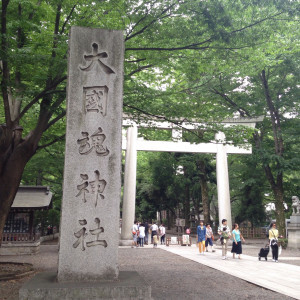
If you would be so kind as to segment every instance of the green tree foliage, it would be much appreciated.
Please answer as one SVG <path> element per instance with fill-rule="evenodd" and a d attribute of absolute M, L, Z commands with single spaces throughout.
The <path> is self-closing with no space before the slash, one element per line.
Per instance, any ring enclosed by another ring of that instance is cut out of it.
<path fill-rule="evenodd" d="M 250 0 L 244 1 L 216 0 L 212 1 L 192 0 L 167 0 L 163 1 L 149 0 L 72 1 L 68 0 L 36 1 L 3 0 L 1 8 L 1 86 L 0 127 L 0 233 L 22 177 L 25 166 L 39 151 L 64 140 L 66 67 L 68 32 L 72 25 L 124 30 L 125 49 L 124 111 L 136 117 L 142 114 L 175 121 L 182 117 L 188 120 L 217 121 L 232 115 L 250 116 L 265 115 L 266 119 L 256 137 L 264 167 L 278 205 L 277 210 L 282 212 L 283 190 L 281 183 L 285 175 L 283 169 L 290 165 L 285 159 L 286 149 L 283 153 L 276 145 L 280 144 L 285 123 L 290 128 L 287 113 L 298 114 L 297 89 L 299 38 L 297 32 L 299 4 L 295 1 L 284 0 L 264 1 Z M 250 134 L 245 131 L 243 136 L 228 135 L 240 143 Z M 275 144 L 275 150 L 272 155 L 270 150 Z M 215 126 L 211 126 L 213 131 L 219 130 Z"/>

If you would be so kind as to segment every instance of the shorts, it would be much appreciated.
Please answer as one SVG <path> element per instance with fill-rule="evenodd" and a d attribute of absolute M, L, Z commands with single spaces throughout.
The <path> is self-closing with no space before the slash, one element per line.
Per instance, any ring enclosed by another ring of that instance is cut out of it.
<path fill-rule="evenodd" d="M 208 245 L 213 246 L 213 243 L 212 238 L 207 238 L 207 240 L 205 242 L 205 247 L 208 247 Z"/>

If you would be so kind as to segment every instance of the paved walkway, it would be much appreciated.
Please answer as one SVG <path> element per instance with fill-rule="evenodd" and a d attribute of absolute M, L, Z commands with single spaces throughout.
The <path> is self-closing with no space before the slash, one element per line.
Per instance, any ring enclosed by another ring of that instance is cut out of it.
<path fill-rule="evenodd" d="M 257 257 L 242 255 L 242 259 L 237 259 L 221 260 L 221 250 L 218 250 L 214 253 L 208 252 L 200 255 L 195 244 L 190 247 L 172 245 L 168 247 L 164 246 L 159 246 L 160 249 L 164 250 L 199 263 L 242 279 L 254 284 L 297 299 L 300 299 L 300 267 L 294 265 L 286 264 L 283 262 L 276 263 L 271 260 L 266 261 L 263 259 L 259 262 Z M 231 258 L 232 257 L 231 253 L 229 253 Z"/>

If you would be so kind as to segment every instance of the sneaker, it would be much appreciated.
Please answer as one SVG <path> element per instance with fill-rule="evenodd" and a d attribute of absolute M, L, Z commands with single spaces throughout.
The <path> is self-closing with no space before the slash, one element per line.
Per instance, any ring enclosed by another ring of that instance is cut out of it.
<path fill-rule="evenodd" d="M 278 260 L 275 260 L 276 263 L 278 263 Z"/>
<path fill-rule="evenodd" d="M 229 257 L 226 256 L 225 259 L 229 260 Z"/>
<path fill-rule="evenodd" d="M 227 258 L 224 256 L 223 255 L 222 260 L 225 260 Z"/>
<path fill-rule="evenodd" d="M 275 259 L 273 259 L 271 260 L 275 262 Z"/>

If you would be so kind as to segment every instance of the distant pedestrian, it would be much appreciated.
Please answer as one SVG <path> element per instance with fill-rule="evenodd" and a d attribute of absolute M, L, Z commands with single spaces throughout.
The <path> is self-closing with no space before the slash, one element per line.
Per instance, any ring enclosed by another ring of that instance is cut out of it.
<path fill-rule="evenodd" d="M 218 227 L 218 233 L 220 236 L 220 238 L 222 246 L 222 258 L 223 260 L 228 259 L 227 254 L 228 240 L 231 236 L 231 233 L 229 228 L 227 225 L 227 220 L 225 219 L 222 220 L 222 225 Z"/>
<path fill-rule="evenodd" d="M 185 232 L 187 235 L 190 235 L 191 231 L 190 227 L 187 226 Z"/>
<path fill-rule="evenodd" d="M 158 225 L 157 227 L 156 222 L 153 222 L 155 223 L 151 226 L 150 230 L 151 228 L 151 239 L 153 242 L 153 239 L 154 235 L 158 235 Z"/>
<path fill-rule="evenodd" d="M 145 235 L 144 242 L 147 246 L 148 244 L 148 240 L 149 230 L 149 226 L 147 221 L 145 222 L 144 223 L 145 231 Z"/>
<path fill-rule="evenodd" d="M 237 254 L 239 259 L 241 259 L 242 249 L 241 238 L 244 242 L 245 241 L 243 237 L 240 232 L 238 224 L 234 224 L 234 230 L 232 231 L 233 241 L 231 253 L 233 253 L 233 258 L 235 258 L 235 254 Z"/>
<path fill-rule="evenodd" d="M 153 247 L 156 248 L 158 244 L 158 235 L 156 234 L 154 235 L 153 236 Z"/>
<path fill-rule="evenodd" d="M 164 226 L 164 224 L 161 224 L 159 228 L 160 237 L 161 241 L 161 244 L 165 244 L 165 236 L 166 230 Z"/>
<path fill-rule="evenodd" d="M 139 227 L 139 232 L 140 246 L 143 247 L 144 247 L 145 230 L 145 227 L 143 223 L 141 223 Z"/>
<path fill-rule="evenodd" d="M 205 248 L 206 232 L 206 228 L 203 224 L 203 221 L 200 221 L 200 223 L 197 228 L 198 244 L 200 254 L 204 254 Z"/>
<path fill-rule="evenodd" d="M 216 251 L 213 248 L 213 242 L 214 238 L 213 231 L 209 223 L 207 223 L 206 226 L 206 240 L 205 242 L 206 252 L 208 252 L 208 245 L 212 246 L 211 247 L 211 251 L 214 252 Z"/>
<path fill-rule="evenodd" d="M 137 226 L 138 224 L 137 237 L 137 245 L 139 248 L 140 244 L 140 233 L 139 228 L 141 223 L 139 221 L 138 223 Z"/>
<path fill-rule="evenodd" d="M 269 240 L 272 251 L 272 257 L 274 262 L 278 263 L 278 239 L 279 233 L 277 229 L 276 228 L 276 223 L 272 223 L 269 232 Z"/>
<path fill-rule="evenodd" d="M 139 221 L 135 220 L 134 225 L 132 227 L 132 237 L 133 235 L 132 249 L 135 245 L 137 248 L 138 244 L 137 246 L 138 229 L 138 222 Z"/>

